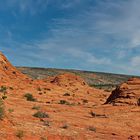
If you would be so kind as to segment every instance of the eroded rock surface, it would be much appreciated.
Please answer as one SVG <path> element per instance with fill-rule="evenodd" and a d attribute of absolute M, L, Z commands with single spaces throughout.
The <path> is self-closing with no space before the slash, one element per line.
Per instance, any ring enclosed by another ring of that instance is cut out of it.
<path fill-rule="evenodd" d="M 139 107 L 140 103 L 140 79 L 138 78 L 132 78 L 130 79 L 125 83 L 122 84 L 115 89 L 109 97 L 106 102 L 107 105 L 107 103 L 111 104 L 109 103 L 116 105 L 138 105 Z"/>

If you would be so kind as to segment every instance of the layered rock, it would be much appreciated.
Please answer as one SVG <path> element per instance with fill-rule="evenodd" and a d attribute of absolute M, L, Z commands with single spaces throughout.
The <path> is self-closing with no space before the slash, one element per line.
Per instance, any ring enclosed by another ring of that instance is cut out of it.
<path fill-rule="evenodd" d="M 108 98 L 105 104 L 123 105 L 140 105 L 140 79 L 138 78 L 132 78 L 130 79 L 125 83 L 122 84 L 116 88 Z"/>
<path fill-rule="evenodd" d="M 67 87 L 72 86 L 70 87 L 77 86 L 87 86 L 86 82 L 80 77 L 74 74 L 70 73 L 66 73 L 64 74 L 63 74 L 56 76 L 48 78 L 47 81 L 49 81 L 49 82 L 62 87 Z"/>

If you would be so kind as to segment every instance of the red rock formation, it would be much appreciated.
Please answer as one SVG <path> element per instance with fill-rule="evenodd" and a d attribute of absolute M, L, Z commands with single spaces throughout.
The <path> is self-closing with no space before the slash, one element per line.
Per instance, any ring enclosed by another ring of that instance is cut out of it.
<path fill-rule="evenodd" d="M 16 86 L 20 86 L 21 84 L 24 85 L 28 83 L 29 83 L 29 82 L 31 79 L 27 77 L 27 76 L 23 74 L 14 67 L 7 59 L 2 53 L 1 51 L 0 54 L 0 86 L 4 85 L 7 86 L 13 86 L 11 87 Z"/>
<path fill-rule="evenodd" d="M 10 78 L 11 80 L 15 78 L 19 78 L 24 79 L 28 77 L 26 76 L 17 70 L 7 59 L 2 53 L 1 51 L 0 53 L 0 77 L 1 79 L 6 78 Z"/>
<path fill-rule="evenodd" d="M 50 81 L 52 83 L 62 87 L 74 86 L 78 85 L 76 86 L 87 86 L 86 82 L 80 77 L 74 74 L 70 73 L 64 73 L 66 74 L 62 74 L 54 77 L 51 77 L 47 80 Z"/>
<path fill-rule="evenodd" d="M 140 79 L 136 78 L 132 78 L 130 79 L 125 83 L 124 83 L 116 88 L 109 97 L 106 102 L 107 105 L 107 103 L 111 104 L 109 103 L 116 105 L 139 105 L 140 93 Z"/>

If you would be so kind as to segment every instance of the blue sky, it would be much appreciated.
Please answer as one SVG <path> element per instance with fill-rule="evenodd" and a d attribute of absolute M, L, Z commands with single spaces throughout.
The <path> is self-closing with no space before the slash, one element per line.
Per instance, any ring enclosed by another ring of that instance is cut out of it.
<path fill-rule="evenodd" d="M 80 69 L 94 71 L 102 71 L 106 72 L 130 74 L 140 75 L 140 7 L 139 9 L 140 0 L 0 0 L 0 49 L 14 65 L 21 66 L 46 67 L 64 68 L 75 69 Z"/>

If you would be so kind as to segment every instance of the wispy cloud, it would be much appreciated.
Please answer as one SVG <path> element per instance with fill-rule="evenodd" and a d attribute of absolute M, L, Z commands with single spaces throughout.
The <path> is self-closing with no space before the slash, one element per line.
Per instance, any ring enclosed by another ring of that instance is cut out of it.
<path fill-rule="evenodd" d="M 32 17 L 32 15 L 36 16 L 36 14 L 44 15 L 50 13 L 49 17 L 44 16 L 41 20 L 46 24 L 43 31 L 37 33 L 40 35 L 38 39 L 31 38 L 24 42 L 15 39 L 15 35 L 13 30 L 7 29 L 3 30 L 0 25 L 0 31 L 4 33 L 10 39 L 5 43 L 13 48 L 17 48 L 13 52 L 18 54 L 23 59 L 27 61 L 30 60 L 30 65 L 43 66 L 75 68 L 91 70 L 105 71 L 121 73 L 140 74 L 139 69 L 140 37 L 140 8 L 139 10 L 140 0 L 131 1 L 133 0 L 105 0 L 92 0 L 70 0 L 72 1 L 66 0 L 35 0 L 37 1 L 29 0 L 15 0 L 11 1 L 9 0 L 5 0 L 4 4 L 12 9 L 18 10 L 22 13 L 29 13 Z M 50 11 L 46 11 L 51 7 L 52 8 Z M 40 29 L 40 25 L 35 27 L 35 29 L 39 27 Z"/>
<path fill-rule="evenodd" d="M 0 2 L 0 10 L 12 10 L 14 13 L 14 10 L 23 13 L 27 13 L 31 15 L 33 15 L 37 13 L 39 13 L 45 9 L 47 8 L 49 0 L 3 0 L 1 1 Z"/>

